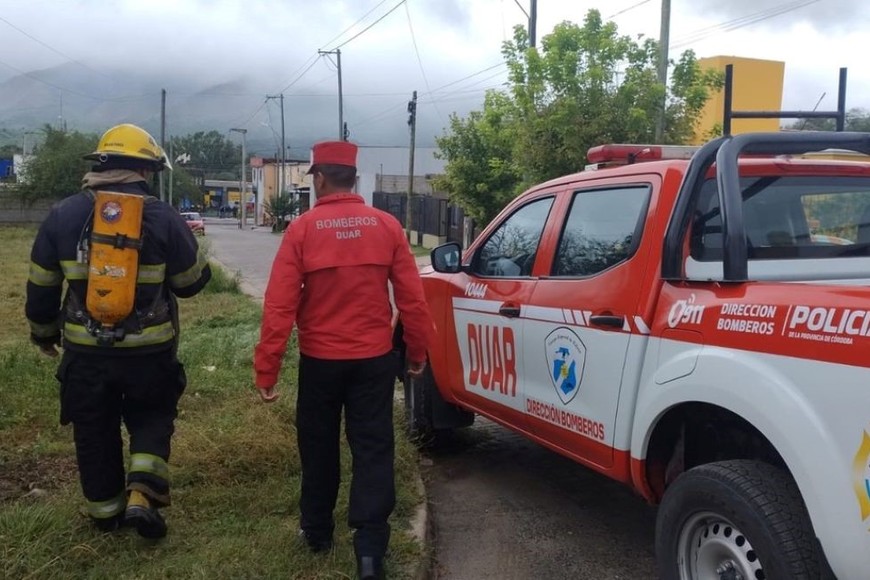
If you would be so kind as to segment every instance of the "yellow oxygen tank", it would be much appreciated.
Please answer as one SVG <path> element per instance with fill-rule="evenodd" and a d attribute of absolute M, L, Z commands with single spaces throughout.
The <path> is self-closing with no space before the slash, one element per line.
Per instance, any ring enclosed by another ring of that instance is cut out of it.
<path fill-rule="evenodd" d="M 144 196 L 102 191 L 96 191 L 95 198 L 93 226 L 90 238 L 88 280 L 86 307 L 91 317 L 100 323 L 107 330 L 127 317 L 133 310 L 135 301 L 144 201 Z"/>

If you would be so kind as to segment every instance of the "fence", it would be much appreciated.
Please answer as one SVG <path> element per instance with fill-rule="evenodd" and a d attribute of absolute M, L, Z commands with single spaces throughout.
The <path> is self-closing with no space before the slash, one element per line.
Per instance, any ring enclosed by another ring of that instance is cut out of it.
<path fill-rule="evenodd" d="M 463 244 L 465 231 L 467 225 L 464 213 L 461 208 L 448 202 L 448 200 L 424 195 L 411 195 L 411 219 L 412 243 L 419 245 L 432 246 L 445 241 L 453 241 Z M 373 192 L 373 206 L 392 215 L 407 229 L 406 219 L 407 193 L 395 193 Z"/>
<path fill-rule="evenodd" d="M 48 214 L 50 207 L 58 200 L 38 200 L 32 203 L 32 204 L 22 201 L 20 197 L 8 191 L 0 191 L 0 224 L 38 224 L 42 222 Z"/>

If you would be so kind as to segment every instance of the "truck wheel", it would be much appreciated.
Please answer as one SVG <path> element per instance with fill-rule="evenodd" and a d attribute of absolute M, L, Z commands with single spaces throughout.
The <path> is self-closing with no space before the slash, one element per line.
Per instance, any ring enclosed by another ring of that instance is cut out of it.
<path fill-rule="evenodd" d="M 685 472 L 667 490 L 658 511 L 656 527 L 656 552 L 660 576 L 667 580 L 743 580 L 816 579 L 820 577 L 820 556 L 810 520 L 796 484 L 785 471 L 759 461 L 733 460 L 702 465 Z"/>
<path fill-rule="evenodd" d="M 415 378 L 410 376 L 406 371 L 404 379 L 405 411 L 406 426 L 409 436 L 419 444 L 424 444 L 430 440 L 433 433 L 432 422 L 431 389 L 435 388 L 434 381 L 428 364 L 422 376 Z"/>

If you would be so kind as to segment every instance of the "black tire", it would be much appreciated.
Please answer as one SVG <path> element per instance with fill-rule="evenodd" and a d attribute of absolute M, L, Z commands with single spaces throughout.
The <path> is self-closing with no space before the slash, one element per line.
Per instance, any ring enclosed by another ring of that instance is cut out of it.
<path fill-rule="evenodd" d="M 745 580 L 818 580 L 823 559 L 819 553 L 811 522 L 796 484 L 787 472 L 766 463 L 746 460 L 730 460 L 699 466 L 684 473 L 667 489 L 658 511 L 656 526 L 656 554 L 660 577 L 666 580 L 703 580 L 738 577 L 714 572 L 718 568 L 735 564 Z"/>
<path fill-rule="evenodd" d="M 420 445 L 424 445 L 431 441 L 433 434 L 432 418 L 431 389 L 435 388 L 434 381 L 428 364 L 422 376 L 416 378 L 409 375 L 406 370 L 404 378 L 405 416 L 406 428 L 410 438 Z"/>

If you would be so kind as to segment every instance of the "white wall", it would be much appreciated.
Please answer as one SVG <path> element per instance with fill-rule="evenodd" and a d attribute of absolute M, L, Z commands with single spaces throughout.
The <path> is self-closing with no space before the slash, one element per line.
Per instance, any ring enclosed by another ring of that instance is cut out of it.
<path fill-rule="evenodd" d="M 375 190 L 377 174 L 396 175 L 407 175 L 409 167 L 409 148 L 399 147 L 374 147 L 360 146 L 357 159 L 358 177 L 358 187 L 357 191 L 364 199 L 367 205 L 372 205 L 372 194 Z M 414 172 L 415 176 L 444 173 L 446 162 L 435 158 L 436 148 L 416 148 Z"/>

